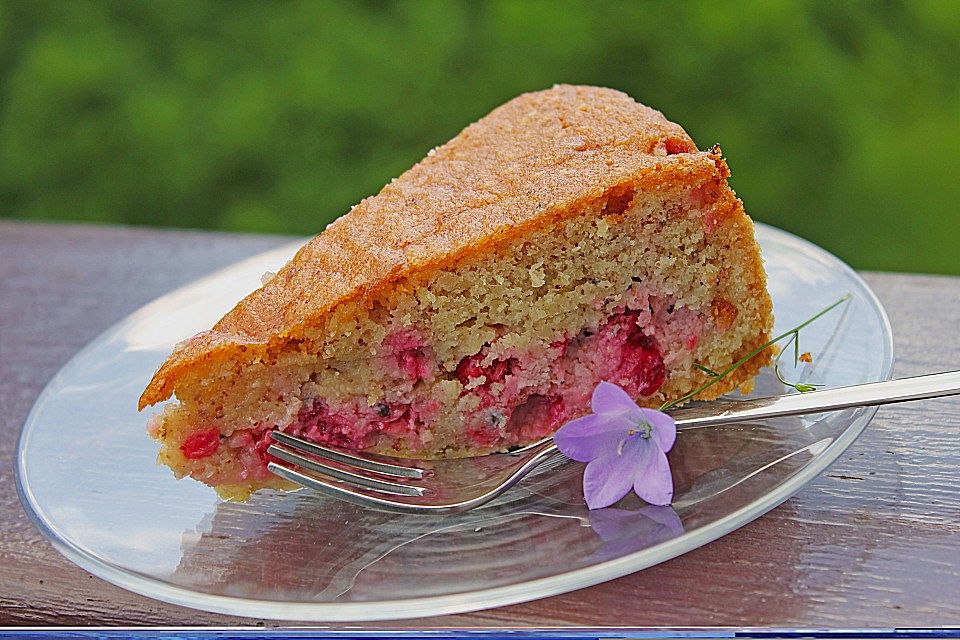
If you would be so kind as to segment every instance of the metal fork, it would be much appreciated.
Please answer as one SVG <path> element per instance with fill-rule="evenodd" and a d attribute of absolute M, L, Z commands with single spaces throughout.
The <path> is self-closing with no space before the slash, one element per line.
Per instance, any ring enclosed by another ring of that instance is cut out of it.
<path fill-rule="evenodd" d="M 329 496 L 356 504 L 395 512 L 429 514 L 467 511 L 483 504 L 505 492 L 534 469 L 559 452 L 551 437 L 509 453 L 454 460 L 410 460 L 342 450 L 320 445 L 274 430 L 268 452 L 281 461 L 268 463 L 268 469 L 276 475 Z M 881 405 L 960 394 L 960 370 L 909 378 L 749 400 L 714 402 L 672 411 L 679 431 L 768 418 L 816 413 L 856 407 Z"/>

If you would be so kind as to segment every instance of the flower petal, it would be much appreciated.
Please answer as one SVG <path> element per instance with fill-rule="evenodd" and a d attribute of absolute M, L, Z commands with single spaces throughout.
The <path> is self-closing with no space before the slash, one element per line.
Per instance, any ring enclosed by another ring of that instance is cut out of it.
<path fill-rule="evenodd" d="M 653 505 L 668 505 L 672 502 L 673 492 L 673 480 L 666 454 L 655 445 L 649 447 L 642 451 L 643 459 L 638 466 L 634 478 L 634 489 L 638 496 Z"/>
<path fill-rule="evenodd" d="M 641 410 L 635 402 L 623 389 L 616 385 L 602 380 L 595 389 L 592 396 L 592 409 L 595 414 L 613 417 L 621 417 L 634 425 L 641 420 L 643 416 Z"/>
<path fill-rule="evenodd" d="M 675 421 L 668 414 L 652 409 L 641 409 L 642 415 L 642 419 L 649 423 L 653 428 L 652 435 L 661 451 L 668 452 L 674 446 L 677 431 Z"/>
<path fill-rule="evenodd" d="M 621 431 L 625 433 L 636 426 L 636 422 L 621 415 L 606 415 L 590 414 L 571 421 L 562 427 L 557 433 L 564 431 L 569 436 L 595 436 L 610 431 Z"/>
<path fill-rule="evenodd" d="M 623 445 L 606 451 L 587 465 L 583 477 L 584 496 L 590 509 L 602 508 L 611 505 L 625 496 L 630 490 L 638 463 L 643 459 L 642 450 L 647 448 L 656 449 L 655 445 L 649 440 L 638 438 L 630 438 Z"/>
<path fill-rule="evenodd" d="M 610 420 L 594 415 L 588 415 L 570 422 L 563 426 L 554 436 L 554 440 L 559 450 L 566 456 L 580 462 L 589 462 L 606 453 L 615 451 L 621 440 L 625 437 L 629 427 L 616 424 L 610 424 Z"/>

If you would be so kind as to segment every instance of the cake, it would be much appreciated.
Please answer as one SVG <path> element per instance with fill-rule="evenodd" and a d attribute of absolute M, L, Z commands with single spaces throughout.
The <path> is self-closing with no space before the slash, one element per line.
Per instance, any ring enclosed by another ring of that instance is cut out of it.
<path fill-rule="evenodd" d="M 581 86 L 558 86 L 515 98 L 472 125 L 329 226 L 210 329 L 178 344 L 142 393 L 139 409 L 177 397 L 151 418 L 149 431 L 161 444 L 159 459 L 176 473 L 212 485 L 224 498 L 243 499 L 259 488 L 285 486 L 266 469 L 271 431 L 278 429 L 330 446 L 411 458 L 443 458 L 484 455 L 537 441 L 589 410 L 591 392 L 602 379 L 620 385 L 643 406 L 656 407 L 687 394 L 710 378 L 704 369 L 719 371 L 768 341 L 772 325 L 771 305 L 753 225 L 727 181 L 730 172 L 718 146 L 701 151 L 681 127 L 617 90 Z M 766 350 L 697 397 L 707 400 L 736 389 L 746 390 L 771 356 Z"/>

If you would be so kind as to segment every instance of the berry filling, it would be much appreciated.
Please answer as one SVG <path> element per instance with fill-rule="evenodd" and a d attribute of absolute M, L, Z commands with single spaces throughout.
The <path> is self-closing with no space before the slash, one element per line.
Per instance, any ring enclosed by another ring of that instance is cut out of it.
<path fill-rule="evenodd" d="M 474 395 L 480 399 L 475 412 L 464 417 L 467 435 L 476 446 L 485 447 L 498 443 L 509 445 L 521 444 L 550 435 L 566 421 L 583 413 L 589 402 L 590 393 L 600 380 L 614 381 L 634 396 L 651 396 L 659 390 L 666 378 L 666 368 L 661 350 L 654 338 L 645 334 L 641 324 L 646 320 L 639 311 L 628 310 L 612 316 L 597 332 L 584 331 L 575 338 L 556 341 L 550 345 L 549 352 L 537 358 L 512 357 L 483 364 L 489 344 L 477 354 L 463 359 L 457 367 L 457 377 L 464 386 L 463 396 Z"/>
<path fill-rule="evenodd" d="M 362 449 L 372 445 L 380 432 L 400 437 L 416 434 L 423 425 L 416 413 L 409 404 L 390 405 L 382 403 L 369 407 L 360 408 L 355 406 L 332 411 L 324 402 L 315 400 L 304 406 L 294 424 L 284 429 L 286 433 L 319 443 L 353 449 Z"/>
<path fill-rule="evenodd" d="M 405 379 L 413 382 L 429 379 L 434 373 L 436 365 L 425 340 L 414 330 L 401 330 L 391 334 L 384 340 L 384 345 L 387 355 L 387 369 L 392 373 L 399 373 Z"/>
<path fill-rule="evenodd" d="M 484 409 L 496 403 L 496 395 L 494 391 L 494 385 L 499 385 L 495 388 L 502 388 L 508 375 L 513 375 L 518 366 L 518 358 L 496 359 L 484 367 L 483 362 L 486 358 L 487 346 L 476 354 L 464 358 L 458 365 L 456 371 L 456 377 L 463 386 L 465 393 L 472 393 L 480 398 L 479 409 Z M 500 421 L 495 413 L 487 416 L 490 426 L 501 427 L 505 421 Z"/>
<path fill-rule="evenodd" d="M 521 405 L 515 409 L 506 428 L 508 432 L 514 434 L 518 442 L 538 440 L 555 432 L 568 420 L 568 413 L 563 396 L 546 396 L 538 394 L 533 394 Z"/>
<path fill-rule="evenodd" d="M 218 450 L 220 443 L 220 433 L 218 429 L 215 428 L 198 431 L 193 433 L 184 440 L 179 449 L 187 459 L 199 459 L 207 457 L 213 454 Z"/>
<path fill-rule="evenodd" d="M 465 452 L 476 449 L 505 448 L 532 442 L 554 433 L 562 424 L 589 411 L 591 392 L 602 379 L 618 384 L 634 397 L 653 397 L 666 381 L 668 363 L 689 355 L 703 327 L 699 314 L 688 309 L 675 310 L 666 300 L 638 294 L 634 304 L 643 310 L 627 309 L 611 315 L 599 327 L 555 340 L 545 348 L 528 352 L 509 350 L 496 351 L 497 342 L 485 344 L 477 353 L 464 357 L 450 373 L 445 372 L 435 358 L 432 347 L 418 333 L 408 330 L 388 335 L 381 358 L 385 372 L 401 384 L 414 383 L 402 402 L 384 400 L 371 406 L 362 398 L 335 406 L 322 399 L 307 399 L 291 424 L 282 428 L 285 432 L 318 443 L 356 450 L 385 445 L 412 453 L 429 445 L 436 435 L 430 430 L 438 419 L 459 420 L 466 438 L 461 440 Z M 189 434 L 180 447 L 184 457 L 195 461 L 223 451 L 233 451 L 241 464 L 227 475 L 235 482 L 268 477 L 270 433 L 276 426 L 264 424 L 222 438 L 216 429 L 205 429 Z M 442 404 L 432 380 L 443 380 L 444 385 L 460 383 L 459 399 Z"/>
<path fill-rule="evenodd" d="M 619 324 L 619 332 L 625 335 L 619 358 L 619 365 L 613 377 L 634 395 L 645 396 L 653 395 L 664 384 L 666 373 L 663 358 L 655 340 L 644 333 L 638 324 L 639 312 L 626 312 L 618 318 L 612 319 L 608 327 L 613 323 Z"/>

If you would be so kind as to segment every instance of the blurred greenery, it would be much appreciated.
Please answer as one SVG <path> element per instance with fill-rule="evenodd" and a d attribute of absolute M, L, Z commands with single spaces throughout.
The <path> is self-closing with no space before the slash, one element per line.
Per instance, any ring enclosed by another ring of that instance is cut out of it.
<path fill-rule="evenodd" d="M 732 3 L 538 2 L 166 2 L 32 2 L 0 1 L 0 216 L 312 234 L 493 107 L 520 93 L 565 81 L 618 87 L 683 125 L 702 148 L 720 142 L 732 168 L 732 183 L 754 218 L 795 232 L 828 248 L 858 268 L 960 273 L 960 186 L 955 155 L 960 147 L 960 2 L 784 2 L 765 0 Z"/>

